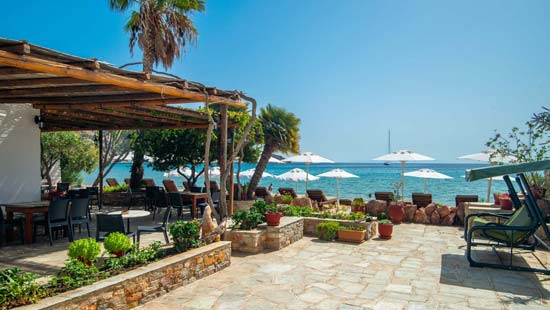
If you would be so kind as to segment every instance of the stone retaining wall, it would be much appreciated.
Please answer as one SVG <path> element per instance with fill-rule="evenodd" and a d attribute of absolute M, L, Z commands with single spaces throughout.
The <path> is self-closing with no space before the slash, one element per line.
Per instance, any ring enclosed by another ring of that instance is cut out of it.
<path fill-rule="evenodd" d="M 266 237 L 265 229 L 258 228 L 253 230 L 242 230 L 234 229 L 226 232 L 224 236 L 224 241 L 230 241 L 232 249 L 234 251 L 257 254 L 263 251 L 265 247 L 265 243 Z"/>
<path fill-rule="evenodd" d="M 313 236 L 317 236 L 317 227 L 320 223 L 325 222 L 338 222 L 342 226 L 363 227 L 366 229 L 365 240 L 368 240 L 373 237 L 377 235 L 377 226 L 376 222 L 359 222 L 347 220 L 332 219 L 309 217 L 304 217 L 304 231 L 303 229 L 305 235 Z"/>
<path fill-rule="evenodd" d="M 229 266 L 231 258 L 231 242 L 221 241 L 166 258 L 110 278 L 100 281 L 88 286 L 69 291 L 41 301 L 36 304 L 22 307 L 17 309 L 30 310 L 60 309 L 67 310 L 72 309 L 87 310 L 104 309 L 115 310 L 130 309 L 147 302 L 181 286 L 185 285 L 212 274 Z"/>

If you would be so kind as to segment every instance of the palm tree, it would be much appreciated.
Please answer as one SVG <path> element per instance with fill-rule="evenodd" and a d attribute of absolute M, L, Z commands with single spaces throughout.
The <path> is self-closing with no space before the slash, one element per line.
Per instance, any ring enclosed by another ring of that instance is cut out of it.
<path fill-rule="evenodd" d="M 299 129 L 300 119 L 296 117 L 293 113 L 289 112 L 284 109 L 269 105 L 261 110 L 259 120 L 262 126 L 264 137 L 264 145 L 263 150 L 248 189 L 247 196 L 251 197 L 256 188 L 267 165 L 271 157 L 275 151 L 286 154 L 299 152 Z"/>
<path fill-rule="evenodd" d="M 166 70 L 171 67 L 175 58 L 179 58 L 189 42 L 195 44 L 198 34 L 193 22 L 189 17 L 189 13 L 205 11 L 205 0 L 109 0 L 110 8 L 116 11 L 124 12 L 134 7 L 140 10 L 133 10 L 129 19 L 125 26 L 126 31 L 130 32 L 130 50 L 132 54 L 136 43 L 143 52 L 142 63 L 144 72 L 152 73 L 154 65 L 162 64 Z M 134 150 L 133 164 L 131 170 L 131 187 L 139 187 L 143 176 L 143 171 L 144 154 L 139 147 Z M 137 139 L 143 135 L 139 133 Z"/>

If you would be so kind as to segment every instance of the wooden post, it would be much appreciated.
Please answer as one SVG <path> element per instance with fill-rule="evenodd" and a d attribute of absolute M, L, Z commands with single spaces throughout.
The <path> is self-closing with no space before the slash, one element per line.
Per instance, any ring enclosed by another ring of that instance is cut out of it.
<path fill-rule="evenodd" d="M 220 143 L 221 149 L 219 153 L 220 155 L 219 162 L 221 178 L 220 179 L 220 208 L 222 211 L 224 206 L 226 211 L 227 209 L 226 193 L 227 187 L 226 169 L 227 157 L 227 139 L 228 127 L 227 106 L 222 105 L 220 108 L 221 115 L 220 116 Z M 227 215 L 226 213 L 221 216 Z"/>
<path fill-rule="evenodd" d="M 234 161 L 231 162 L 230 170 L 230 174 L 229 178 L 230 182 L 229 202 L 228 211 L 229 215 L 233 215 L 234 205 Z M 234 146 L 234 128 L 232 128 L 230 133 L 231 147 L 231 158 L 233 158 Z"/>
<path fill-rule="evenodd" d="M 98 209 L 102 209 L 103 188 L 103 169 L 104 171 L 103 162 L 103 130 L 99 130 L 98 134 L 99 150 L 99 186 L 98 205 Z"/>

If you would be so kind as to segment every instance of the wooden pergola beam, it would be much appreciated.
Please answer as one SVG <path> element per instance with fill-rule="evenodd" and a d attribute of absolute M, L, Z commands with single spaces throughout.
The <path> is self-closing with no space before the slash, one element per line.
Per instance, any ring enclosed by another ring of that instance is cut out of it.
<path fill-rule="evenodd" d="M 75 66 L 69 65 L 25 55 L 19 55 L 2 50 L 0 50 L 0 64 L 17 68 L 61 76 L 65 76 L 97 83 L 108 84 L 136 90 L 150 92 L 192 100 L 196 102 L 200 102 L 205 101 L 206 96 L 201 93 L 156 83 L 146 81 L 142 81 L 132 78 L 109 73 L 92 71 Z M 247 107 L 244 102 L 233 100 L 227 98 L 216 96 L 208 96 L 209 102 L 242 108 Z"/>
<path fill-rule="evenodd" d="M 130 107 L 146 107 L 159 105 L 174 104 L 179 104 L 183 102 L 181 98 L 176 99 L 159 99 L 129 100 L 117 102 L 108 102 L 110 101 L 102 102 L 84 102 L 54 103 L 36 103 L 32 106 L 37 109 L 40 109 L 48 107 L 54 109 L 73 109 L 78 108 L 84 104 L 88 107 L 93 108 L 107 108 Z"/>
<path fill-rule="evenodd" d="M 191 101 L 181 98 L 175 98 L 171 97 L 167 98 L 162 98 L 158 96 L 160 94 L 143 92 L 145 93 L 107 95 L 85 96 L 81 96 L 77 98 L 61 96 L 57 97 L 52 97 L 36 96 L 30 97 L 8 98 L 2 99 L 1 103 L 26 103 L 50 105 L 63 104 L 80 104 L 117 103 L 127 105 L 133 102 L 136 104 L 140 104 L 140 100 L 148 101 L 152 100 L 161 104 L 161 102 L 172 99 L 170 103 L 187 103 Z"/>
<path fill-rule="evenodd" d="M 90 93 L 101 92 L 119 92 L 124 94 L 136 92 L 135 91 L 117 86 L 101 84 L 94 84 L 92 85 L 62 86 L 38 87 L 7 89 L 0 89 L 0 98 L 15 98 L 23 96 L 30 97 L 35 95 L 46 96 L 79 96 L 79 92 L 89 96 Z"/>
<path fill-rule="evenodd" d="M 89 85 L 100 85 L 102 84 L 93 83 L 77 79 L 64 77 L 49 77 L 47 78 L 40 78 L 18 79 L 4 80 L 0 80 L 0 88 L 24 88 L 43 87 L 47 87 L 59 85 L 64 86 Z"/>

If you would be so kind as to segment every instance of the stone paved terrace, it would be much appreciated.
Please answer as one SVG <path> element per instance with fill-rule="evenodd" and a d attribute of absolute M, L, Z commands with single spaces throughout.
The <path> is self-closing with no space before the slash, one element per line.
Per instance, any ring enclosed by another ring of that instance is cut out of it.
<path fill-rule="evenodd" d="M 470 268 L 464 255 L 465 248 L 461 229 L 454 227 L 428 226 L 413 224 L 403 224 L 394 227 L 394 238 L 388 242 L 374 239 L 359 245 L 334 242 L 330 243 L 307 237 L 279 251 L 243 256 L 233 256 L 231 266 L 221 272 L 169 293 L 142 306 L 139 309 L 354 309 L 550 309 L 550 276 L 503 270 Z M 519 259 L 529 264 L 537 264 L 535 256 L 523 253 Z M 537 256 L 545 263 L 550 263 L 550 252 L 538 252 Z M 495 258 L 491 250 L 477 252 L 477 257 Z"/>

